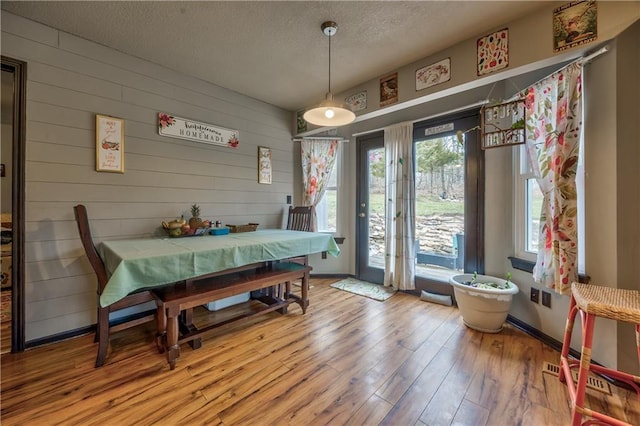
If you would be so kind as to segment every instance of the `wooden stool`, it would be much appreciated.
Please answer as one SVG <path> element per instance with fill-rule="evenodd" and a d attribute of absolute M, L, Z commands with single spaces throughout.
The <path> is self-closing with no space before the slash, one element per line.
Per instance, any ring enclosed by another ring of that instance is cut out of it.
<path fill-rule="evenodd" d="M 638 357 L 640 362 L 640 291 L 619 289 L 576 283 L 571 286 L 572 293 L 561 355 L 561 367 L 559 375 L 560 380 L 567 383 L 572 404 L 572 426 L 582 425 L 582 416 L 592 417 L 583 424 L 599 424 L 626 425 L 630 424 L 601 413 L 593 411 L 584 406 L 587 380 L 590 371 L 623 381 L 631 386 L 636 392 L 640 398 L 640 377 L 605 367 L 592 364 L 591 359 L 594 326 L 596 317 L 600 317 L 635 324 Z M 575 317 L 579 311 L 583 327 L 581 356 L 580 360 L 569 360 L 568 356 Z M 579 368 L 577 385 L 574 384 L 571 374 L 571 368 Z"/>

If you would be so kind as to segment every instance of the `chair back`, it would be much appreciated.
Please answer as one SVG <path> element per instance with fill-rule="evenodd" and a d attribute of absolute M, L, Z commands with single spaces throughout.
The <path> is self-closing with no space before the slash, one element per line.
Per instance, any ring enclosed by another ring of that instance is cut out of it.
<path fill-rule="evenodd" d="M 314 206 L 296 206 L 298 207 L 289 206 L 289 211 L 287 225 L 287 229 L 290 230 L 313 232 L 313 220 Z"/>
<path fill-rule="evenodd" d="M 85 206 L 80 204 L 73 207 L 80 237 L 87 257 L 98 279 L 98 294 L 101 294 L 108 280 L 107 272 L 103 262 L 98 253 L 93 242 L 89 224 L 87 210 Z"/>

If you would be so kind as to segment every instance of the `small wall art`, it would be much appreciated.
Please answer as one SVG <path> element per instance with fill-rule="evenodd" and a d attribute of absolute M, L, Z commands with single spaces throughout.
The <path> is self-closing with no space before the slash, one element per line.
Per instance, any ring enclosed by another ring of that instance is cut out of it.
<path fill-rule="evenodd" d="M 296 113 L 296 124 L 297 128 L 296 133 L 299 134 L 307 131 L 307 123 L 305 119 L 303 117 L 305 110 L 301 110 Z"/>
<path fill-rule="evenodd" d="M 583 0 L 570 2 L 553 10 L 553 34 L 554 52 L 559 52 L 580 45 L 594 41 L 597 37 L 597 6 L 596 1 L 590 1 Z"/>
<path fill-rule="evenodd" d="M 480 38 L 477 41 L 477 76 L 484 75 L 507 67 L 509 62 L 508 47 L 508 28 L 506 28 Z"/>
<path fill-rule="evenodd" d="M 416 91 L 417 91 L 442 83 L 450 80 L 451 76 L 450 71 L 450 57 L 417 70 L 415 75 L 416 85 Z"/>
<path fill-rule="evenodd" d="M 263 184 L 272 184 L 272 174 L 271 153 L 271 149 L 267 147 L 258 147 L 258 183 Z"/>
<path fill-rule="evenodd" d="M 345 102 L 350 105 L 353 112 L 363 110 L 367 108 L 367 91 L 365 90 L 352 95 L 345 98 Z"/>
<path fill-rule="evenodd" d="M 398 80 L 397 71 L 384 77 L 380 79 L 380 105 L 381 107 L 390 105 L 396 103 L 398 100 Z"/>
<path fill-rule="evenodd" d="M 109 172 L 124 173 L 124 119 L 96 114 L 96 171 Z"/>

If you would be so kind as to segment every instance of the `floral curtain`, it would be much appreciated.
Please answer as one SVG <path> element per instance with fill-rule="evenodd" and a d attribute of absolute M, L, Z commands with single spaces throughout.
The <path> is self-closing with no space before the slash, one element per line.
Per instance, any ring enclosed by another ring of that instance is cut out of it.
<path fill-rule="evenodd" d="M 544 196 L 540 220 L 540 234 L 537 260 L 533 273 L 534 280 L 561 294 L 569 294 L 572 281 L 577 281 L 577 197 L 575 181 L 581 135 L 582 93 L 581 77 L 582 63 L 574 63 L 535 84 L 526 90 L 526 146 L 531 166 Z"/>
<path fill-rule="evenodd" d="M 384 137 L 386 168 L 386 203 L 385 244 L 385 262 L 384 285 L 400 290 L 406 290 L 415 289 L 415 195 L 413 161 L 413 125 L 410 121 L 390 126 L 384 129 Z"/>
<path fill-rule="evenodd" d="M 328 181 L 334 168 L 339 141 L 330 139 L 323 140 L 319 139 L 310 140 L 304 138 L 301 142 L 301 153 L 302 173 L 304 190 L 303 197 L 303 204 L 316 207 L 324 195 Z M 313 219 L 312 230 L 316 230 L 316 217 L 314 208 L 314 215 Z"/>

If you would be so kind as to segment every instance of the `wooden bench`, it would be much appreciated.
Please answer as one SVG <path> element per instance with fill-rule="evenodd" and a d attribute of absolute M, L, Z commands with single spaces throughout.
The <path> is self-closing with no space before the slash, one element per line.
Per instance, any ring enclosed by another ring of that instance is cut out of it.
<path fill-rule="evenodd" d="M 235 321 L 275 311 L 285 314 L 290 303 L 298 303 L 305 314 L 308 303 L 309 274 L 312 267 L 292 262 L 282 263 L 269 263 L 261 267 L 220 275 L 196 279 L 175 285 L 157 288 L 153 290 L 158 302 L 158 346 L 161 352 L 166 351 L 167 360 L 172 371 L 175 367 L 176 361 L 180 354 L 180 343 L 190 342 L 194 348 L 199 347 L 200 338 L 204 333 Z M 208 325 L 199 329 L 191 323 L 190 314 L 193 308 L 216 300 L 262 289 L 268 289 L 267 293 L 261 293 L 256 299 L 265 304 L 258 310 L 241 314 L 227 320 Z M 296 295 L 291 292 L 290 282 L 301 279 L 301 296 Z M 284 291 L 273 290 L 283 288 L 282 284 L 286 284 Z"/>

